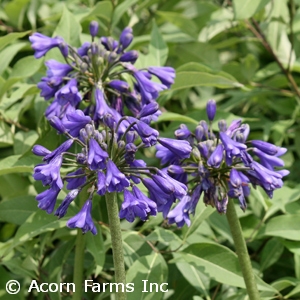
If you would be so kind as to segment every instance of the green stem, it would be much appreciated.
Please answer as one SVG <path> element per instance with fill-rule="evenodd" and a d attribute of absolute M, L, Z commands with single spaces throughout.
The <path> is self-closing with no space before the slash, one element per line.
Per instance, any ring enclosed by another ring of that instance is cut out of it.
<path fill-rule="evenodd" d="M 245 241 L 242 232 L 241 226 L 236 211 L 233 200 L 229 199 L 226 216 L 229 224 L 235 246 L 244 279 L 249 298 L 251 300 L 259 300 L 260 298 L 252 268 L 250 259 Z"/>
<path fill-rule="evenodd" d="M 77 229 L 77 234 L 75 248 L 74 269 L 73 281 L 75 285 L 75 292 L 73 293 L 72 300 L 81 300 L 83 295 L 83 291 L 82 286 L 83 282 L 84 264 L 84 260 L 85 240 L 85 236 L 80 228 Z M 81 191 L 79 198 L 79 203 L 80 207 L 82 207 L 87 199 L 88 195 L 87 191 L 87 187 Z"/>
<path fill-rule="evenodd" d="M 116 283 L 122 283 L 125 289 L 126 277 L 124 261 L 123 248 L 121 230 L 120 223 L 119 212 L 116 193 L 106 193 L 105 195 L 108 214 L 109 223 L 111 235 L 113 258 L 115 273 L 115 279 Z M 126 300 L 127 298 L 125 292 L 122 292 L 122 289 L 118 289 L 118 291 L 116 294 L 116 300 Z"/>

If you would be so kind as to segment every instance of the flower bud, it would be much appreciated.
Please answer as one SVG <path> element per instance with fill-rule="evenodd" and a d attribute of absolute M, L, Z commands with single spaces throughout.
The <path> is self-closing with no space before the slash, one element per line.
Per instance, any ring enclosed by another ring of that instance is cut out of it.
<path fill-rule="evenodd" d="M 80 139 L 84 142 L 86 143 L 87 142 L 89 137 L 85 129 L 83 128 L 82 128 L 79 133 Z"/>
<path fill-rule="evenodd" d="M 180 129 L 177 129 L 174 133 L 177 139 L 182 140 L 184 140 L 188 138 L 191 134 L 191 133 L 185 124 L 181 124 L 179 128 Z"/>
<path fill-rule="evenodd" d="M 99 29 L 99 25 L 97 21 L 92 21 L 89 26 L 89 30 L 92 37 L 95 37 L 97 34 Z"/>
<path fill-rule="evenodd" d="M 118 143 L 118 149 L 122 149 L 125 148 L 125 142 L 122 140 L 121 139 Z"/>
<path fill-rule="evenodd" d="M 63 42 L 61 44 L 60 42 L 59 48 L 61 52 L 64 57 L 67 57 L 69 52 L 67 43 Z"/>
<path fill-rule="evenodd" d="M 62 122 L 57 116 L 53 116 L 49 121 L 50 125 L 54 128 L 60 133 L 64 133 L 66 132 L 66 128 L 64 126 Z"/>
<path fill-rule="evenodd" d="M 51 151 L 50 151 L 44 147 L 40 145 L 35 145 L 32 149 L 32 151 L 35 155 L 40 156 L 45 156 L 51 153 Z"/>
<path fill-rule="evenodd" d="M 138 57 L 138 52 L 134 50 L 132 50 L 127 52 L 122 55 L 121 56 L 119 60 L 122 62 L 129 62 L 133 64 L 135 63 Z"/>
<path fill-rule="evenodd" d="M 202 139 L 204 135 L 204 129 L 202 125 L 198 125 L 195 130 L 195 136 L 198 142 L 200 142 Z"/>
<path fill-rule="evenodd" d="M 83 71 L 83 73 L 87 71 L 88 67 L 87 63 L 84 63 L 84 62 L 80 64 L 80 69 L 82 73 Z"/>
<path fill-rule="evenodd" d="M 184 169 L 180 166 L 176 165 L 172 165 L 168 167 L 168 172 L 172 174 L 179 175 L 184 173 L 185 172 Z"/>
<path fill-rule="evenodd" d="M 90 137 L 94 135 L 94 128 L 91 124 L 87 124 L 85 127 L 86 132 L 89 138 Z"/>
<path fill-rule="evenodd" d="M 194 147 L 193 148 L 191 154 L 191 158 L 195 160 L 195 161 L 199 161 L 201 158 L 201 156 L 198 148 Z"/>
<path fill-rule="evenodd" d="M 206 110 L 209 121 L 213 121 L 214 118 L 216 113 L 216 104 L 215 100 L 211 99 L 207 102 L 206 109 Z"/>
<path fill-rule="evenodd" d="M 118 90 L 119 92 L 124 93 L 128 91 L 129 90 L 129 86 L 127 82 L 120 80 L 113 80 L 109 82 L 108 85 L 114 89 Z"/>
<path fill-rule="evenodd" d="M 99 54 L 99 47 L 98 43 L 94 42 L 91 44 L 91 51 L 92 55 L 98 56 Z"/>
<path fill-rule="evenodd" d="M 220 120 L 218 123 L 219 130 L 222 132 L 225 132 L 227 129 L 227 124 L 225 120 L 223 119 L 224 120 Z"/>
<path fill-rule="evenodd" d="M 126 49 L 130 44 L 132 42 L 133 36 L 132 32 L 132 28 L 128 27 L 126 27 L 122 32 L 120 36 L 120 44 L 122 45 L 122 49 Z"/>
<path fill-rule="evenodd" d="M 106 113 L 103 118 L 103 121 L 106 126 L 113 130 L 116 128 L 116 121 L 114 117 L 109 113 Z"/>

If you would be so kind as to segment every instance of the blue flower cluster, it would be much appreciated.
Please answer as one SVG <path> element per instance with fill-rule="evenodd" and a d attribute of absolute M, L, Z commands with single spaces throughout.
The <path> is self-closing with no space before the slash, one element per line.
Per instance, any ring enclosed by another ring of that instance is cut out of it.
<path fill-rule="evenodd" d="M 242 120 L 234 120 L 228 127 L 225 120 L 220 120 L 218 124 L 219 130 L 218 134 L 212 131 L 212 125 L 216 112 L 216 104 L 214 100 L 209 100 L 206 108 L 209 124 L 205 120 L 201 120 L 193 133 L 183 124 L 174 133 L 179 142 L 187 142 L 192 148 L 191 158 L 185 157 L 181 147 L 175 149 L 170 148 L 169 144 L 165 144 L 163 139 L 160 139 L 160 145 L 157 145 L 157 155 L 163 165 L 170 165 L 167 169 L 170 176 L 186 185 L 190 182 L 191 187 L 188 192 L 180 201 L 177 206 L 167 214 L 170 224 L 175 223 L 180 227 L 185 224 L 190 225 L 189 215 L 194 214 L 196 206 L 203 193 L 204 204 L 214 206 L 219 213 L 226 213 L 228 197 L 237 198 L 244 212 L 247 206 L 245 198 L 250 192 L 249 184 L 262 187 L 271 199 L 274 190 L 282 187 L 283 183 L 282 178 L 290 173 L 283 169 L 279 170 L 275 168 L 284 166 L 284 162 L 279 157 L 286 152 L 286 148 L 278 147 L 270 143 L 258 140 L 247 141 L 250 130 L 249 124 L 242 124 Z"/>
<path fill-rule="evenodd" d="M 149 125 L 160 113 L 156 99 L 161 91 L 169 88 L 174 81 L 175 73 L 172 67 L 150 67 L 145 70 L 137 70 L 133 65 L 139 54 L 133 50 L 125 52 L 133 37 L 131 28 L 124 28 L 118 42 L 110 37 L 101 37 L 98 42 L 94 41 L 98 31 L 98 24 L 92 21 L 90 28 L 93 43 L 84 43 L 78 50 L 66 44 L 61 37 L 51 38 L 35 33 L 30 37 L 36 58 L 41 57 L 54 47 L 58 47 L 66 61 L 66 65 L 53 60 L 45 62 L 48 69 L 47 74 L 38 85 L 41 90 L 41 95 L 47 100 L 54 98 L 45 113 L 51 125 L 61 134 L 65 135 L 67 140 L 55 150 L 51 151 L 40 145 L 33 146 L 33 154 L 43 157 L 43 163 L 35 166 L 33 177 L 50 188 L 37 195 L 38 207 L 61 218 L 67 213 L 68 208 L 84 187 L 88 187 L 88 198 L 78 214 L 68 220 L 67 226 L 71 228 L 80 227 L 84 233 L 90 231 L 96 235 L 96 229 L 91 216 L 93 197 L 95 193 L 102 195 L 115 192 L 124 193 L 124 199 L 120 211 L 120 217 L 132 222 L 136 217 L 145 220 L 151 215 L 155 215 L 161 211 L 166 218 L 175 199 L 182 199 L 187 193 L 187 186 L 168 175 L 167 171 L 147 166 L 146 162 L 136 158 L 136 154 L 140 149 L 153 146 L 158 143 L 181 158 L 189 158 L 192 148 L 188 142 L 183 140 L 160 138 L 157 130 L 152 129 Z M 55 209 L 58 194 L 64 187 L 69 191 L 62 203 Z M 141 182 L 149 192 L 149 198 L 137 187 Z M 73 168 L 72 172 L 64 173 L 64 167 Z M 161 83 L 152 81 L 152 76 L 158 78 Z M 80 151 L 69 149 L 76 144 Z"/>
<path fill-rule="evenodd" d="M 132 29 L 128 27 L 123 30 L 118 41 L 110 37 L 102 37 L 96 41 L 96 37 L 98 30 L 98 23 L 93 21 L 90 26 L 90 31 L 92 38 L 92 42 L 86 42 L 78 49 L 66 44 L 61 37 L 50 38 L 39 33 L 35 33 L 29 38 L 35 51 L 35 57 L 40 58 L 53 48 L 59 48 L 65 60 L 65 64 L 54 60 L 49 60 L 45 62 L 47 69 L 47 76 L 43 77 L 37 86 L 41 91 L 41 95 L 46 100 L 54 99 L 45 112 L 46 117 L 50 119 L 55 116 L 61 119 L 66 117 L 67 113 L 73 112 L 77 109 L 83 110 L 85 114 L 91 115 L 96 124 L 102 121 L 105 114 L 109 113 L 118 122 L 123 115 L 125 107 L 136 117 L 140 114 L 143 106 L 152 102 L 158 97 L 160 91 L 170 88 L 174 81 L 175 75 L 174 69 L 170 67 L 151 67 L 141 70 L 135 69 L 134 64 L 138 57 L 138 52 L 134 50 L 126 51 L 133 39 Z M 160 112 L 158 109 L 155 114 L 149 115 L 144 121 L 149 122 L 159 116 Z M 161 83 L 152 81 L 152 76 L 156 77 Z"/>

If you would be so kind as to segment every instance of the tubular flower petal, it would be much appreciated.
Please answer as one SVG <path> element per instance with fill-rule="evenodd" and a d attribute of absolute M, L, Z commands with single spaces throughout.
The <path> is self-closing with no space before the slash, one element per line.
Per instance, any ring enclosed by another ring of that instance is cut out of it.
<path fill-rule="evenodd" d="M 83 233 L 85 233 L 90 230 L 95 236 L 97 234 L 97 230 L 93 222 L 91 215 L 92 206 L 92 202 L 89 198 L 85 203 L 80 212 L 73 217 L 67 221 L 67 226 L 70 228 L 81 228 Z"/>

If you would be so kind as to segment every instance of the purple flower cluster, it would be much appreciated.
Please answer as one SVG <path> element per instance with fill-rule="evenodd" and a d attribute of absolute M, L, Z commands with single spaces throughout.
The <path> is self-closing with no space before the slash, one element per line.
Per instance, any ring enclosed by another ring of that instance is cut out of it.
<path fill-rule="evenodd" d="M 183 198 L 188 193 L 185 185 L 169 176 L 167 173 L 152 167 L 147 167 L 146 162 L 135 157 L 137 150 L 141 148 L 150 147 L 158 142 L 162 143 L 171 149 L 182 148 L 177 154 L 182 158 L 188 158 L 192 148 L 186 142 L 169 139 L 158 138 L 158 132 L 146 123 L 133 117 L 123 117 L 117 122 L 113 119 L 112 126 L 103 126 L 101 130 L 96 129 L 94 121 L 89 116 L 85 116 L 82 111 L 76 110 L 66 114 L 66 118 L 62 120 L 53 117 L 51 124 L 68 138 L 63 144 L 53 151 L 47 149 L 40 145 L 34 146 L 33 153 L 43 157 L 44 163 L 35 166 L 33 176 L 35 180 L 40 180 L 44 186 L 49 186 L 49 189 L 37 195 L 38 207 L 50 213 L 54 211 L 57 197 L 66 182 L 66 189 L 70 191 L 59 207 L 55 210 L 54 214 L 61 218 L 66 214 L 69 206 L 85 186 L 89 186 L 90 195 L 79 213 L 67 222 L 67 226 L 72 228 L 77 227 L 82 228 L 83 232 L 90 230 L 95 235 L 96 229 L 91 217 L 92 199 L 95 192 L 102 196 L 107 193 L 118 192 L 124 192 L 124 200 L 120 212 L 120 217 L 132 222 L 137 217 L 143 220 L 147 219 L 149 215 L 155 215 L 161 211 L 166 217 L 174 200 Z M 144 183 L 150 194 L 150 199 L 135 185 L 140 183 Z M 75 143 L 79 145 L 82 150 L 78 153 L 69 152 L 70 147 Z M 74 170 L 62 177 L 63 166 L 73 166 Z M 156 113 L 153 107 L 148 111 Z M 153 106 L 153 103 L 148 103 L 146 107 Z M 128 190 L 131 186 L 132 191 Z"/>
<path fill-rule="evenodd" d="M 54 60 L 46 60 L 47 75 L 38 83 L 38 87 L 41 91 L 41 95 L 46 100 L 54 99 L 45 112 L 46 117 L 50 119 L 55 116 L 64 119 L 68 113 L 80 108 L 86 114 L 91 116 L 96 124 L 103 121 L 103 116 L 108 113 L 112 115 L 117 122 L 124 114 L 125 106 L 135 117 L 144 118 L 143 109 L 147 104 L 155 102 L 160 91 L 170 88 L 174 81 L 175 75 L 174 69 L 170 67 L 151 67 L 147 69 L 139 70 L 133 66 L 138 57 L 138 52 L 134 50 L 126 51 L 133 39 L 132 29 L 128 27 L 123 30 L 118 41 L 110 37 L 95 38 L 98 32 L 98 23 L 94 21 L 90 24 L 91 43 L 87 42 L 77 49 L 65 43 L 61 37 L 50 38 L 39 33 L 35 33 L 29 38 L 35 51 L 35 57 L 40 58 L 53 48 L 59 48 L 64 58 L 66 63 L 61 63 Z M 157 110 L 155 114 L 148 114 L 144 121 L 148 123 L 159 115 L 161 111 Z M 161 83 L 152 81 L 152 76 L 159 79 Z M 127 84 L 128 74 L 130 78 L 132 85 Z"/>
<path fill-rule="evenodd" d="M 282 178 L 290 173 L 283 169 L 279 170 L 275 168 L 284 166 L 284 162 L 279 157 L 288 150 L 260 140 L 253 140 L 247 141 L 250 130 L 249 124 L 242 124 L 242 120 L 234 120 L 228 127 L 225 120 L 218 121 L 219 133 L 213 132 L 212 125 L 216 112 L 216 104 L 214 100 L 209 100 L 206 108 L 209 124 L 205 120 L 201 120 L 193 133 L 185 125 L 181 125 L 179 129 L 174 132 L 178 141 L 169 142 L 165 139 L 160 138 L 156 156 L 161 159 L 163 165 L 168 164 L 168 175 L 184 184 L 192 183 L 188 194 L 181 199 L 177 206 L 166 215 L 170 224 L 175 223 L 180 227 L 185 224 L 190 225 L 189 214 L 193 214 L 202 193 L 205 204 L 215 207 L 219 213 L 226 213 L 228 197 L 237 198 L 244 212 L 247 206 L 245 198 L 250 194 L 250 185 L 262 187 L 271 199 L 274 190 L 282 187 L 283 183 Z M 191 158 L 185 157 L 184 151 L 188 147 L 192 147 Z"/>
<path fill-rule="evenodd" d="M 186 186 L 166 173 L 153 167 L 148 167 L 145 161 L 136 158 L 136 154 L 140 149 L 150 147 L 160 143 L 181 159 L 188 158 L 192 149 L 188 142 L 163 138 L 159 138 L 159 133 L 148 125 L 161 114 L 156 99 L 161 91 L 169 88 L 174 81 L 175 71 L 170 67 L 151 67 L 139 71 L 133 66 L 139 54 L 133 50 L 125 52 L 133 39 L 132 28 L 124 28 L 118 41 L 110 37 L 101 37 L 97 42 L 98 22 L 90 22 L 91 43 L 85 43 L 78 49 L 66 44 L 61 37 L 51 38 L 35 33 L 30 38 L 36 58 L 40 58 L 53 48 L 58 47 L 67 63 L 62 63 L 52 60 L 46 62 L 47 76 L 42 78 L 38 85 L 45 100 L 54 99 L 47 109 L 45 114 L 51 124 L 60 134 L 64 134 L 68 139 L 53 152 L 37 144 L 33 149 L 34 154 L 43 157 L 43 163 L 35 166 L 33 177 L 50 188 L 37 195 L 38 207 L 61 218 L 66 215 L 69 207 L 85 186 L 88 190 L 89 196 L 79 213 L 67 221 L 67 226 L 71 228 L 80 227 L 84 233 L 90 231 L 96 235 L 96 229 L 91 216 L 93 196 L 97 192 L 101 197 L 107 193 L 125 193 L 119 216 L 131 222 L 137 217 L 143 220 L 162 211 L 165 217 L 175 201 L 184 197 L 187 192 Z M 64 187 L 69 191 L 62 203 L 55 209 L 57 196 Z M 149 198 L 136 186 L 141 182 L 149 192 Z M 69 150 L 76 143 L 80 151 Z M 64 167 L 73 168 L 71 172 L 64 171 Z M 160 82 L 152 81 L 154 75 Z M 124 111 L 130 112 L 131 116 L 125 115 Z"/>

